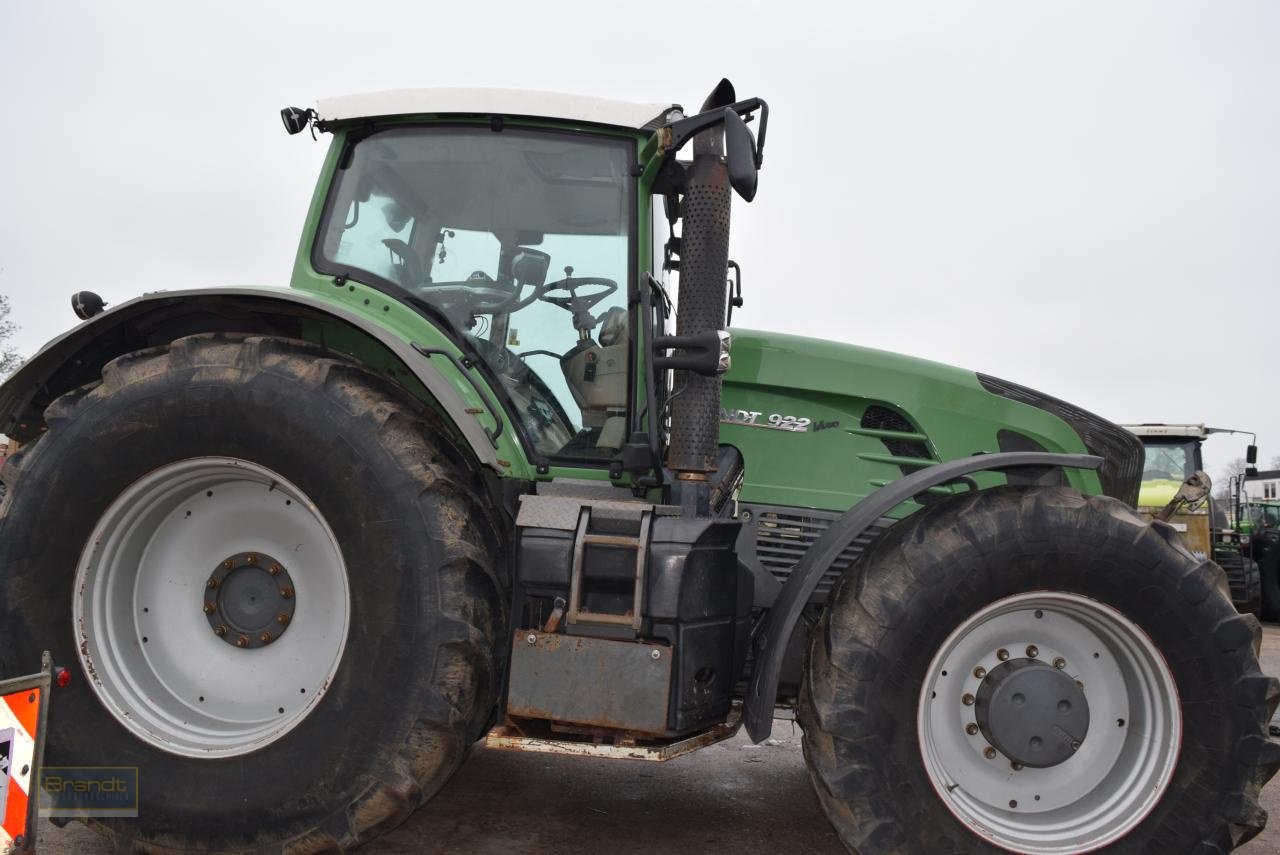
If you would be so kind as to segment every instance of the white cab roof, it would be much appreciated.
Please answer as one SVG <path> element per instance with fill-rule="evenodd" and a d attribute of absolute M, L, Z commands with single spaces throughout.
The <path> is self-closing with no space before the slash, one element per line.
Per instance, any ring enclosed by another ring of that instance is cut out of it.
<path fill-rule="evenodd" d="M 431 88 L 393 90 L 323 99 L 317 101 L 317 113 L 322 122 L 386 116 L 418 114 L 469 114 L 542 117 L 638 129 L 655 129 L 672 110 L 679 110 L 678 105 L 662 102 L 638 103 L 542 91 L 490 88 Z"/>
<path fill-rule="evenodd" d="M 1156 437 L 1205 439 L 1209 433 L 1204 424 L 1177 424 L 1145 423 L 1136 425 L 1123 425 L 1127 430 L 1140 437 Z"/>

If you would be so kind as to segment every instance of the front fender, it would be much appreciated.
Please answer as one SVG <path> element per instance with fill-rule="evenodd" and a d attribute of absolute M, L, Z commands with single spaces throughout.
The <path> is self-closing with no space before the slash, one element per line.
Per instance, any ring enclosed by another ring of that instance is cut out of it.
<path fill-rule="evenodd" d="M 295 289 L 238 287 L 155 292 L 127 301 L 78 325 L 47 344 L 0 386 L 0 422 L 6 433 L 21 442 L 31 441 L 45 430 L 43 409 L 61 394 L 98 379 L 103 365 L 120 355 L 196 333 L 224 331 L 285 335 L 302 338 L 319 329 L 322 342 L 350 352 L 374 346 L 388 362 L 399 363 L 390 373 L 416 379 L 451 422 L 482 464 L 508 475 L 512 461 L 523 460 L 513 431 L 504 431 L 503 413 L 482 393 L 482 387 L 463 374 L 467 369 L 458 357 L 462 354 L 437 330 L 418 329 L 417 334 L 378 323 L 344 305 Z M 423 349 L 451 357 L 449 361 L 427 359 Z"/>
<path fill-rule="evenodd" d="M 928 489 L 980 471 L 992 471 L 1023 467 L 1059 467 L 1095 470 L 1104 463 L 1102 457 L 1080 454 L 1058 454 L 1043 452 L 1004 452 L 978 455 L 949 461 L 915 472 L 877 490 L 855 505 L 831 525 L 795 566 L 765 619 L 763 630 L 759 637 L 761 646 L 745 702 L 744 719 L 747 733 L 758 744 L 770 735 L 779 680 L 787 647 L 805 606 L 828 567 L 839 557 L 846 547 L 871 525 L 897 506 Z"/>

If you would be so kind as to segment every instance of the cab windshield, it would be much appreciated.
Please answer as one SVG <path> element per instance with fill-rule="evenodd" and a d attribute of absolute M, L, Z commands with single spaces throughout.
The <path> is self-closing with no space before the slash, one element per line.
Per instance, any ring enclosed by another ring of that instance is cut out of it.
<path fill-rule="evenodd" d="M 1198 467 L 1195 441 L 1161 441 L 1144 440 L 1145 456 L 1143 481 L 1163 480 L 1183 481 L 1195 473 Z"/>
<path fill-rule="evenodd" d="M 629 337 L 627 299 L 632 213 L 630 142 L 582 135 L 507 129 L 496 133 L 488 128 L 399 127 L 370 134 L 350 148 L 331 193 L 315 254 L 318 268 L 405 292 L 433 306 L 497 376 L 524 433 L 539 454 L 603 460 L 613 457 L 626 439 Z"/>

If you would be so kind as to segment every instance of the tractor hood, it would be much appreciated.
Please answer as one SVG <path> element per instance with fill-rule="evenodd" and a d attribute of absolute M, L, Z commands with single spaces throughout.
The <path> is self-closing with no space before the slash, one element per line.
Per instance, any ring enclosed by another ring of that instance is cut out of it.
<path fill-rule="evenodd" d="M 725 376 L 720 441 L 738 447 L 746 461 L 746 479 L 740 497 L 745 502 L 844 510 L 883 485 L 925 466 L 978 453 L 1031 450 L 1099 454 L 1107 461 L 1098 473 L 1075 469 L 1060 476 L 1085 493 L 1105 493 L 1135 504 L 1142 465 L 1142 446 L 1130 433 L 1082 409 L 1018 385 L 951 366 L 874 349 L 802 337 L 747 330 L 733 330 L 732 368 Z M 981 472 L 974 480 L 982 487 L 1005 483 L 1005 475 Z"/>

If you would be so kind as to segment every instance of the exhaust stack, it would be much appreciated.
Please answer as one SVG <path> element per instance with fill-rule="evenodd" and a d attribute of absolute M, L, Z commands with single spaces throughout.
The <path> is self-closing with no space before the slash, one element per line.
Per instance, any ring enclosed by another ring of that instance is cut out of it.
<path fill-rule="evenodd" d="M 680 118 L 658 129 L 655 192 L 681 193 L 680 279 L 676 334 L 655 339 L 654 368 L 675 370 L 671 403 L 671 428 L 666 464 L 674 472 L 673 498 L 691 515 L 709 516 L 710 475 L 717 471 L 722 375 L 729 367 L 727 322 L 728 262 L 731 196 L 735 191 L 747 201 L 754 199 L 768 116 L 768 105 L 758 97 L 736 102 L 732 83 L 723 79 L 694 116 Z M 758 112 L 760 116 L 758 144 L 745 123 Z M 676 161 L 675 154 L 692 141 L 692 162 Z M 675 356 L 662 355 L 668 350 L 678 351 Z"/>
<path fill-rule="evenodd" d="M 717 124 L 699 132 L 693 139 L 693 161 L 686 174 L 682 211 L 680 282 L 677 315 L 677 335 L 683 339 L 723 330 L 726 314 L 728 249 L 730 229 L 731 186 L 724 156 L 724 129 Z M 718 373 L 708 376 L 690 370 L 677 370 L 671 404 L 671 434 L 668 463 L 678 480 L 704 482 L 716 468 L 721 403 L 722 379 Z"/>

